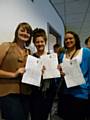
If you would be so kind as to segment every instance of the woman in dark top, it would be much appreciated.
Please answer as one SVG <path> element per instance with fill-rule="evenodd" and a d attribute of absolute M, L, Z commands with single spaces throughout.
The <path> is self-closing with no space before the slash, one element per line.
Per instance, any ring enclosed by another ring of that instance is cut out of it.
<path fill-rule="evenodd" d="M 55 94 L 55 79 L 49 79 L 43 80 L 43 77 L 41 80 L 41 85 L 40 87 L 32 86 L 33 90 L 32 95 L 32 107 L 31 116 L 31 120 L 47 120 L 48 118 L 48 116 L 51 110 L 53 101 Z M 47 54 L 47 52 L 45 50 L 45 46 L 47 41 L 47 37 L 44 29 L 38 28 L 36 28 L 33 33 L 33 42 L 37 50 L 33 55 L 34 56 L 40 58 L 40 56 L 45 55 L 43 54 Z"/>

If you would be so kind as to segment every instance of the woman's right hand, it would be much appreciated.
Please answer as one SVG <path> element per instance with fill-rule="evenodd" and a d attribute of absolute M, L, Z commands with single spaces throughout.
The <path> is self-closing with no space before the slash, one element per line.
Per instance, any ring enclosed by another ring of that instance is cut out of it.
<path fill-rule="evenodd" d="M 20 68 L 15 72 L 10 72 L 2 70 L 0 70 L 0 78 L 14 78 L 18 76 L 19 75 L 23 75 L 25 71 L 25 69 L 26 68 L 22 67 Z"/>
<path fill-rule="evenodd" d="M 42 75 L 43 75 L 45 70 L 46 70 L 45 66 L 43 66 L 42 69 Z"/>
<path fill-rule="evenodd" d="M 64 73 L 60 64 L 58 64 L 57 68 L 60 72 L 60 74 L 63 78 L 65 75 L 65 73 Z"/>
<path fill-rule="evenodd" d="M 15 72 L 14 77 L 17 77 L 19 75 L 23 75 L 25 71 L 25 69 L 26 68 L 22 67 L 20 68 Z"/>

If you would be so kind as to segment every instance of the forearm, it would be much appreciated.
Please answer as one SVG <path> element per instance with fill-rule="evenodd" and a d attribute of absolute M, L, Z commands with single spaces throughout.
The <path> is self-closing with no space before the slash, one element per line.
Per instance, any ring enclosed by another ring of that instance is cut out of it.
<path fill-rule="evenodd" d="M 16 76 L 16 72 L 10 72 L 2 70 L 0 70 L 0 78 L 15 78 Z"/>

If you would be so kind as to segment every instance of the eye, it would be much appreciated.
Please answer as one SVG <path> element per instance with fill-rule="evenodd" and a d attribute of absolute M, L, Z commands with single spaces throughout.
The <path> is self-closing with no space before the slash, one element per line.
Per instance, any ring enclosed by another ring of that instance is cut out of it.
<path fill-rule="evenodd" d="M 24 30 L 22 29 L 19 31 L 24 32 Z"/>
<path fill-rule="evenodd" d="M 74 37 L 68 37 L 70 38 L 65 38 L 65 41 L 70 40 L 74 39 L 72 38 Z"/>
<path fill-rule="evenodd" d="M 44 41 L 41 41 L 41 43 L 44 43 Z"/>
<path fill-rule="evenodd" d="M 27 33 L 30 34 L 30 30 L 26 29 Z"/>
<path fill-rule="evenodd" d="M 26 30 L 24 28 L 20 28 L 20 31 L 23 32 Z"/>

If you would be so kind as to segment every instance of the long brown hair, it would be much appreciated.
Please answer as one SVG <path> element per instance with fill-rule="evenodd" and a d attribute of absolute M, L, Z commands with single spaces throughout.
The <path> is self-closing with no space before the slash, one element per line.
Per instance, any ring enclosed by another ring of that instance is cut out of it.
<path fill-rule="evenodd" d="M 28 23 L 24 22 L 22 23 L 20 23 L 17 27 L 15 33 L 15 37 L 13 42 L 16 42 L 18 38 L 18 31 L 20 28 L 21 27 L 25 27 L 23 28 L 27 29 L 28 33 L 30 34 L 30 38 L 29 39 L 26 43 L 26 46 L 30 46 L 29 45 L 31 41 L 32 33 L 32 28 Z"/>

